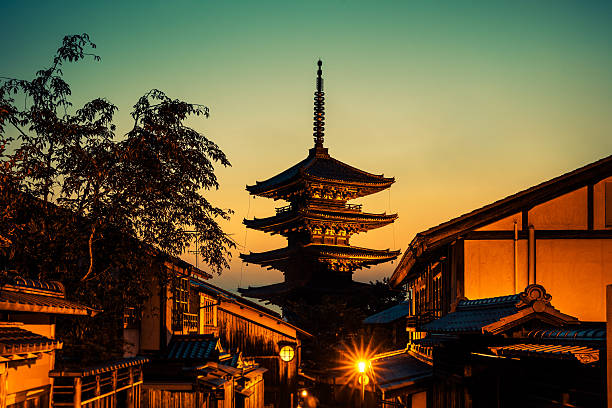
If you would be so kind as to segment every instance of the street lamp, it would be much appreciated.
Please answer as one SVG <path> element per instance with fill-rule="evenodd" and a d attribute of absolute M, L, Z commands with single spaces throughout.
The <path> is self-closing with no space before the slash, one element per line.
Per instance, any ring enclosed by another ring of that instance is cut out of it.
<path fill-rule="evenodd" d="M 360 360 L 357 364 L 357 370 L 359 373 L 359 378 L 358 380 L 361 386 L 361 405 L 363 408 L 365 397 L 365 387 L 369 382 L 369 378 L 366 372 L 367 367 L 368 363 L 364 360 Z"/>

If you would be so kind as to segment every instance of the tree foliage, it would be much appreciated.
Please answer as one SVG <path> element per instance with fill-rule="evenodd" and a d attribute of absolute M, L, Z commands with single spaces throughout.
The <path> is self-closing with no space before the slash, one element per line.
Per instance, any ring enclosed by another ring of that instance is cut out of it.
<path fill-rule="evenodd" d="M 32 80 L 0 77 L 0 211 L 3 221 L 0 227 L 0 235 L 12 243 L 4 251 L 3 267 L 16 269 L 19 273 L 39 279 L 57 279 L 63 282 L 72 296 L 104 311 L 95 324 L 76 321 L 66 329 L 75 343 L 94 337 L 90 328 L 97 325 L 118 337 L 94 342 L 97 346 L 118 352 L 120 348 L 120 328 L 114 326 L 125 306 L 140 307 L 147 296 L 147 273 L 161 269 L 154 264 L 161 254 L 179 255 L 198 236 L 200 257 L 217 274 L 227 267 L 233 240 L 219 228 L 218 220 L 229 218 L 231 211 L 214 206 L 204 197 L 205 190 L 219 188 L 214 165 L 230 166 L 229 161 L 219 147 L 204 135 L 185 124 L 190 117 L 209 117 L 208 107 L 171 98 L 157 88 L 149 91 L 138 100 L 131 111 L 133 123 L 127 134 L 117 135 L 115 123 L 116 106 L 104 98 L 96 98 L 77 108 L 70 102 L 71 90 L 62 73 L 64 64 L 90 58 L 101 59 L 90 52 L 96 47 L 87 34 L 66 36 L 48 68 L 40 70 Z"/>

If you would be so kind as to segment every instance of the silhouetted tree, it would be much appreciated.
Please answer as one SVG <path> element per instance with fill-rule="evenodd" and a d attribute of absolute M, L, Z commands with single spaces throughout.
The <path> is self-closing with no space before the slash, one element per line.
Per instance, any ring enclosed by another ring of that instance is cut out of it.
<path fill-rule="evenodd" d="M 56 279 L 64 282 L 71 296 L 105 311 L 93 322 L 76 319 L 66 326 L 67 344 L 85 343 L 105 355 L 121 353 L 121 318 L 124 306 L 140 307 L 147 296 L 146 283 L 160 253 L 180 255 L 195 237 L 185 229 L 197 230 L 199 256 L 217 274 L 227 267 L 233 242 L 216 221 L 229 218 L 232 211 L 212 206 L 202 192 L 219 186 L 214 171 L 214 164 L 231 165 L 225 155 L 215 143 L 184 122 L 192 116 L 209 116 L 208 107 L 173 99 L 157 89 L 148 92 L 137 101 L 132 110 L 133 126 L 125 135 L 118 135 L 113 122 L 117 107 L 104 98 L 96 98 L 75 110 L 70 100 L 71 88 L 63 78 L 62 68 L 65 63 L 100 57 L 89 52 L 96 47 L 87 34 L 66 36 L 48 68 L 38 71 L 32 80 L 0 78 L 0 234 L 12 244 L 4 250 L 4 264 L 22 274 L 41 279 Z"/>

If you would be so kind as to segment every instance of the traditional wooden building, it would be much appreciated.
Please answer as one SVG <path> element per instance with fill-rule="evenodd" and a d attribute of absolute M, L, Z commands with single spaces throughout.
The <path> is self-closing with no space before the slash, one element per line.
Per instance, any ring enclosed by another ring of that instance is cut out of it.
<path fill-rule="evenodd" d="M 294 325 L 283 320 L 278 313 L 240 296 L 203 281 L 191 279 L 192 288 L 200 295 L 201 333 L 214 333 L 229 350 L 239 350 L 245 359 L 251 359 L 267 370 L 264 374 L 265 384 L 265 401 L 277 407 L 293 407 L 297 401 L 299 374 L 302 357 L 302 340 L 312 337 L 309 333 Z"/>
<path fill-rule="evenodd" d="M 314 110 L 314 145 L 305 159 L 275 176 L 247 187 L 247 191 L 252 195 L 288 201 L 288 205 L 277 209 L 275 215 L 261 219 L 243 220 L 248 228 L 285 236 L 288 241 L 287 247 L 259 253 L 240 254 L 243 261 L 282 271 L 284 275 L 284 282 L 271 285 L 239 290 L 245 296 L 268 300 L 283 306 L 285 297 L 294 298 L 304 296 L 308 298 L 326 293 L 353 293 L 362 286 L 352 280 L 352 275 L 355 270 L 395 259 L 400 251 L 367 249 L 350 245 L 350 237 L 355 234 L 390 224 L 397 218 L 396 214 L 363 213 L 361 205 L 349 204 L 350 200 L 382 191 L 390 187 L 395 179 L 369 173 L 348 165 L 330 156 L 324 145 L 324 122 L 325 118 L 322 70 L 319 60 L 317 74 Z"/>
<path fill-rule="evenodd" d="M 516 407 L 606 407 L 605 355 L 606 351 L 605 324 L 583 322 L 556 309 L 551 303 L 551 297 L 541 285 L 532 284 L 519 294 L 490 298 L 459 301 L 450 313 L 423 326 L 428 336 L 418 341 L 433 347 L 433 379 L 429 394 L 431 407 Z"/>
<path fill-rule="evenodd" d="M 465 297 L 471 299 L 486 298 L 518 293 L 530 283 L 542 284 L 555 297 L 558 308 L 584 321 L 605 321 L 605 286 L 612 282 L 612 155 L 598 161 L 495 202 L 417 234 L 411 243 L 391 277 L 390 284 L 397 288 L 403 287 L 412 306 L 410 327 L 446 315 L 457 300 Z"/>
<path fill-rule="evenodd" d="M 472 300 L 463 299 L 455 304 L 451 312 L 440 318 L 425 324 L 419 328 L 426 334 L 420 339 L 414 340 L 406 349 L 375 356 L 371 360 L 372 392 L 383 407 L 432 408 L 513 407 L 605 407 L 606 369 L 606 347 L 605 324 L 580 321 L 576 318 L 563 313 L 551 305 L 551 297 L 541 285 L 532 284 L 519 294 Z M 415 345 L 429 349 L 427 356 L 419 352 Z"/>
<path fill-rule="evenodd" d="M 0 408 L 46 408 L 50 406 L 53 381 L 49 376 L 49 372 L 55 368 L 55 351 L 62 348 L 62 341 L 56 338 L 55 329 L 56 316 L 73 315 L 87 316 L 96 313 L 93 309 L 66 299 L 64 287 L 58 282 L 45 282 L 10 275 L 3 277 L 4 282 L 0 288 Z"/>
<path fill-rule="evenodd" d="M 416 359 L 432 364 L 437 384 L 447 384 L 429 389 L 427 406 L 442 407 L 490 406 L 495 401 L 503 406 L 601 406 L 597 394 L 605 380 L 600 359 L 591 362 L 578 351 L 584 346 L 594 350 L 589 356 L 601 353 L 605 346 L 601 325 L 606 319 L 605 286 L 612 282 L 612 156 L 603 159 L 495 202 L 417 234 L 391 277 L 391 286 L 405 289 L 406 299 L 400 318 L 405 318 L 409 340 L 406 352 Z M 545 287 L 544 298 L 534 303 L 535 316 L 527 306 L 520 310 L 526 288 Z M 542 370 L 564 387 L 546 395 L 539 393 L 528 384 L 540 384 L 542 389 L 554 387 L 554 383 L 535 379 L 532 374 Z M 569 317 L 565 320 L 551 317 L 550 294 L 554 297 L 556 307 Z M 470 384 L 440 379 L 469 377 Z M 525 315 L 511 327 L 504 324 L 521 313 Z M 539 330 L 547 326 L 550 331 L 543 338 Z M 495 325 L 509 329 L 491 332 Z M 569 387 L 567 379 L 575 380 L 575 388 Z M 500 382 L 493 382 L 496 375 L 505 379 Z M 407 388 L 402 391 L 407 397 L 412 391 Z M 509 372 L 518 377 L 507 380 Z M 565 380 L 556 373 L 566 373 Z M 472 323 L 476 329 L 465 329 Z M 567 328 L 578 322 L 580 326 Z"/>
<path fill-rule="evenodd" d="M 220 343 L 219 338 L 211 334 L 203 335 L 174 335 L 166 350 L 155 358 L 147 368 L 146 377 L 142 400 L 143 406 L 151 408 L 229 408 L 239 407 L 264 408 L 264 386 L 263 373 L 267 370 L 252 361 L 244 361 L 239 352 L 231 353 L 224 350 Z"/>
<path fill-rule="evenodd" d="M 225 359 L 231 356 L 239 356 L 249 370 L 261 368 L 258 372 L 262 380 L 261 389 L 262 400 L 277 407 L 293 407 L 292 401 L 297 401 L 298 373 L 301 360 L 301 340 L 310 336 L 307 332 L 283 320 L 279 314 L 263 306 L 207 282 L 210 275 L 178 259 L 168 257 L 163 265 L 164 272 L 150 281 L 152 295 L 139 317 L 128 311 L 124 324 L 127 344 L 126 355 L 146 355 L 152 358 L 154 367 L 145 371 L 144 387 L 147 399 L 144 406 L 157 400 L 152 394 L 179 392 L 195 404 L 199 394 L 203 399 L 211 387 L 197 379 L 201 373 L 193 367 L 217 364 L 236 368 L 236 364 L 231 364 Z M 206 350 L 213 340 L 217 345 L 213 348 L 226 357 L 192 354 L 198 358 L 189 360 L 178 358 L 170 352 L 178 344 L 188 345 L 195 350 Z M 185 376 L 174 375 L 160 383 L 158 373 L 167 374 L 173 367 Z M 226 381 L 245 382 L 234 375 L 227 377 Z M 168 393 L 165 402 L 175 400 Z M 180 386 L 171 378 L 180 379 Z M 239 392 L 235 397 L 241 399 Z M 230 387 L 229 382 L 223 386 Z"/>

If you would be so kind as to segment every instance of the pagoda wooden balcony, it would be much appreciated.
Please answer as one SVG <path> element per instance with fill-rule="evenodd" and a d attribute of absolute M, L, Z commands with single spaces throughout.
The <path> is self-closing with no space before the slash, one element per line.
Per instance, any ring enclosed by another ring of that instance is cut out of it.
<path fill-rule="evenodd" d="M 361 212 L 362 210 L 362 204 L 348 204 L 348 203 L 343 206 L 339 208 L 353 212 Z M 286 213 L 292 211 L 295 207 L 291 204 L 285 206 L 276 208 L 276 214 L 278 215 Z M 325 208 L 323 209 L 328 210 L 331 209 L 327 206 L 324 207 L 319 205 L 318 204 L 317 208 L 320 207 Z"/>
<path fill-rule="evenodd" d="M 293 205 L 289 204 L 289 205 L 282 207 L 276 208 L 276 214 L 278 215 L 289 212 L 293 209 Z"/>

